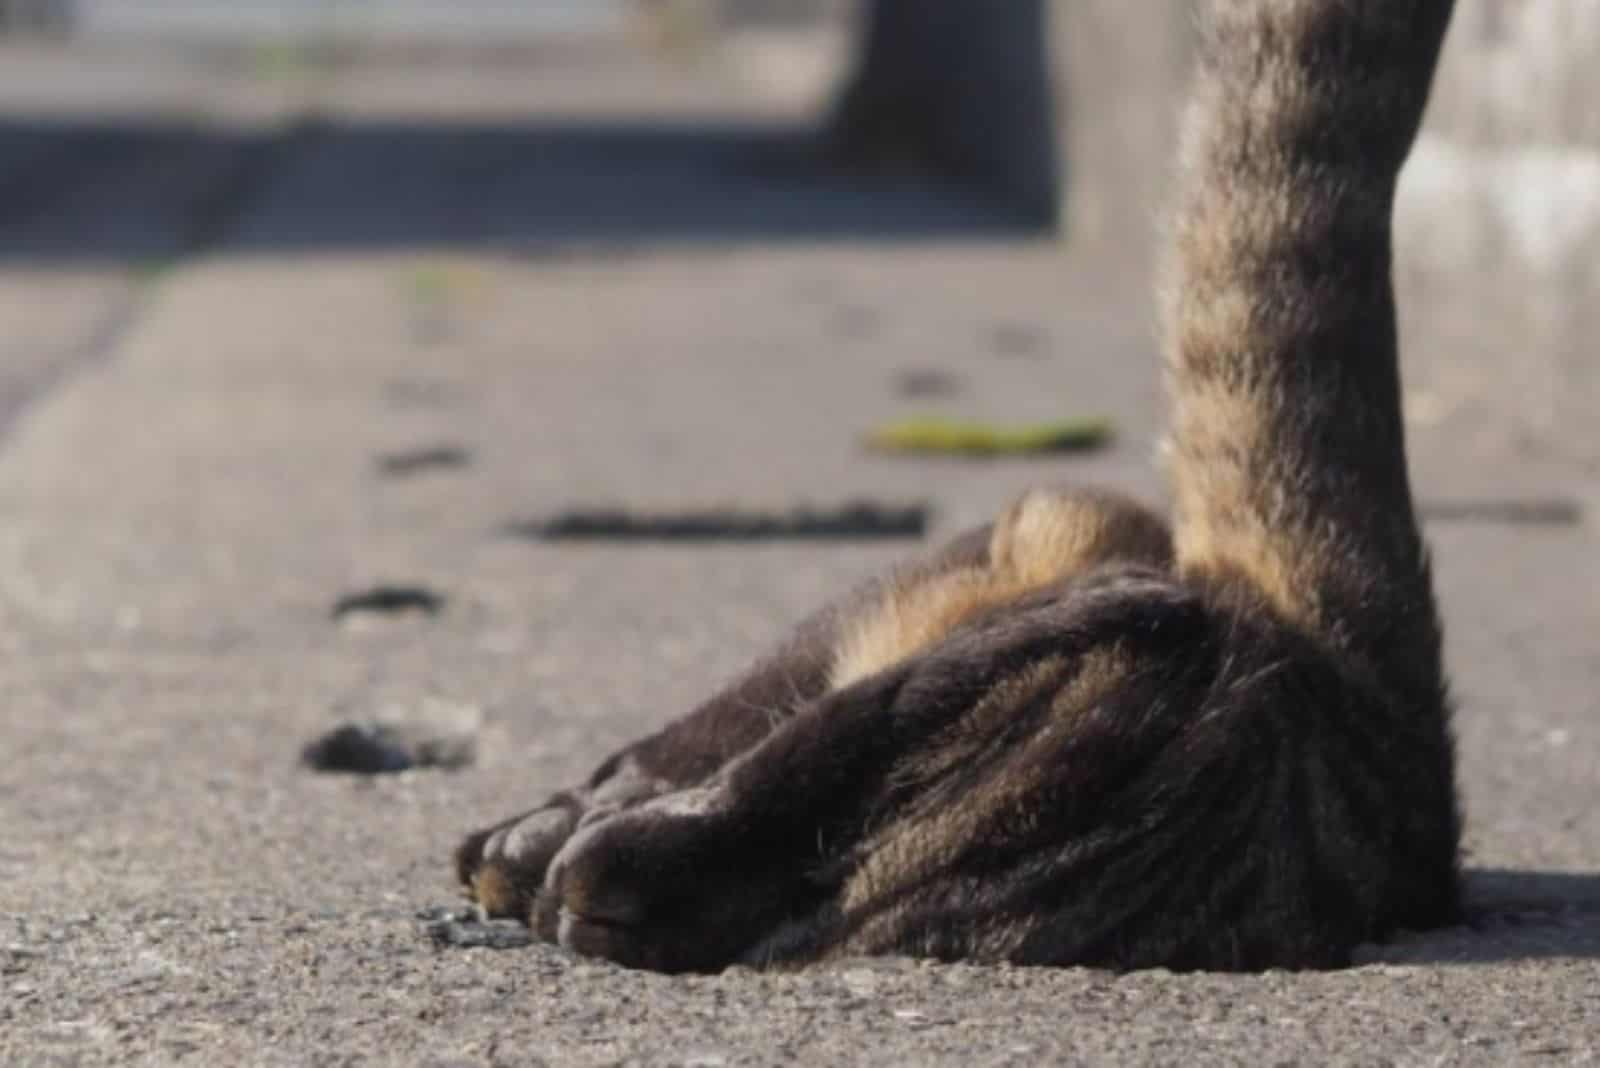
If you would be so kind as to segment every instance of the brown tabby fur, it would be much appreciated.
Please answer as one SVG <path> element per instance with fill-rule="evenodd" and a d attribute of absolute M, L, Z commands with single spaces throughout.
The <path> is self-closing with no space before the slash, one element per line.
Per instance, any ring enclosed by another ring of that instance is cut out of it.
<path fill-rule="evenodd" d="M 1449 0 L 1208 0 L 1202 62 L 1187 119 L 1166 309 L 1175 526 L 1110 493 L 1033 492 L 987 527 L 829 607 L 802 625 L 782 649 L 690 715 L 608 759 L 586 784 L 466 841 L 457 852 L 458 873 L 487 912 L 526 918 L 545 939 L 629 965 L 673 971 L 887 953 L 1026 963 L 1224 969 L 1341 965 L 1359 942 L 1454 920 L 1458 912 L 1458 821 L 1439 625 L 1406 473 L 1390 268 L 1390 221 L 1396 177 L 1418 127 L 1451 7 Z"/>

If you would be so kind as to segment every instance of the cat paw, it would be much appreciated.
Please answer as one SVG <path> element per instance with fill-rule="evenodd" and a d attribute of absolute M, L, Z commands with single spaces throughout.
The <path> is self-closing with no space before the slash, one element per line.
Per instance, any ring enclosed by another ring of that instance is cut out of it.
<path fill-rule="evenodd" d="M 458 879 L 468 896 L 488 916 L 529 921 L 533 902 L 544 880 L 551 860 L 577 829 L 585 810 L 580 800 L 571 794 L 560 794 L 535 809 L 468 836 L 455 850 L 455 865 Z"/>
<path fill-rule="evenodd" d="M 631 758 L 608 761 L 587 786 L 557 793 L 540 806 L 468 836 L 454 852 L 457 877 L 468 895 L 489 917 L 507 917 L 530 923 L 531 911 L 552 859 L 576 831 L 668 792 L 668 783 L 644 773 Z"/>
<path fill-rule="evenodd" d="M 807 897 L 804 880 L 787 877 L 782 844 L 741 830 L 716 788 L 702 787 L 670 794 L 593 823 L 575 833 L 550 864 L 544 886 L 534 906 L 534 924 L 543 936 L 574 952 L 631 967 L 667 972 L 713 971 L 738 961 L 746 950 L 790 914 L 804 907 Z"/>

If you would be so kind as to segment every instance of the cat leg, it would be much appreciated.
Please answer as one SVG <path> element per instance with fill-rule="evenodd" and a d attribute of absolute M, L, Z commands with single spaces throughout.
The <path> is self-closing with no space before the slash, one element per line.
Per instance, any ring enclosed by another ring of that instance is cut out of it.
<path fill-rule="evenodd" d="M 829 691 L 841 633 L 848 632 L 856 618 L 880 602 L 885 581 L 875 579 L 802 621 L 780 647 L 688 714 L 606 758 L 582 785 L 556 792 L 539 805 L 467 836 L 455 850 L 455 870 L 466 892 L 489 915 L 526 919 L 551 857 L 580 826 L 662 794 L 700 782 L 738 754 L 750 748 L 801 707 Z M 930 555 L 899 570 L 896 581 L 930 581 L 949 572 L 985 567 L 991 531 L 986 527 L 966 532 Z"/>
<path fill-rule="evenodd" d="M 928 649 L 961 623 L 1051 582 L 1118 560 L 1164 568 L 1171 563 L 1171 540 L 1163 520 L 1126 497 L 1098 489 L 1033 490 L 1014 502 L 994 524 L 966 532 L 933 554 L 863 586 L 805 621 L 781 648 L 688 715 L 609 757 L 584 785 L 555 794 L 539 807 L 469 836 L 456 851 L 457 876 L 488 914 L 526 918 L 553 856 L 576 830 L 647 800 L 700 783 L 733 758 L 749 750 L 801 708 L 829 693 Z"/>

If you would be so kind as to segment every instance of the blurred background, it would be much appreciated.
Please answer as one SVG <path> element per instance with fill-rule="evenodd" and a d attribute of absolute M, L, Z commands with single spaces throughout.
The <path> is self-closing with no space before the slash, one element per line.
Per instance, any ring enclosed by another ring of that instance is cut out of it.
<path fill-rule="evenodd" d="M 978 239 L 1037 257 L 1041 240 L 1061 253 L 1063 294 L 1080 259 L 1118 282 L 1119 299 L 1088 301 L 1103 314 L 1149 318 L 1144 293 L 1191 42 L 1184 5 L 1016 0 L 979 5 L 940 0 L 0 0 L 0 412 L 16 411 L 127 316 L 123 299 L 194 254 L 449 251 L 494 255 L 643 247 L 801 245 L 822 241 L 915 247 L 925 260 Z M 1600 311 L 1600 3 L 1595 0 L 1462 0 L 1428 129 L 1407 172 L 1399 228 L 1410 414 L 1419 432 L 1449 425 L 1450 448 L 1595 462 L 1600 434 L 1590 430 L 1600 379 L 1592 352 Z M 1052 335 L 1052 347 L 1095 343 L 1093 323 L 1084 339 Z M 1153 361 L 1128 372 L 1154 380 Z"/>

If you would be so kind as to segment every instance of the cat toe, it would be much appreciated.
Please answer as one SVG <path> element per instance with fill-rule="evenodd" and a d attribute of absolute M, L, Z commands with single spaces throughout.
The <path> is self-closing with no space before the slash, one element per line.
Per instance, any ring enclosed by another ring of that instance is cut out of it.
<path fill-rule="evenodd" d="M 530 812 L 468 836 L 456 849 L 454 866 L 467 897 L 477 903 L 486 915 L 528 921 L 531 905 L 543 882 L 549 863 L 572 833 L 581 816 L 577 803 L 562 797 Z"/>

